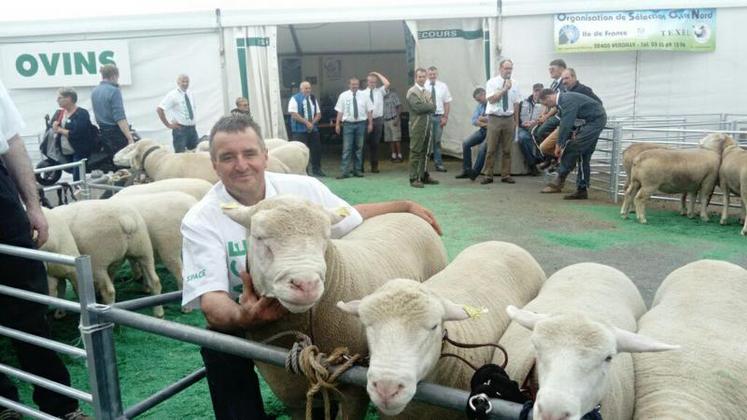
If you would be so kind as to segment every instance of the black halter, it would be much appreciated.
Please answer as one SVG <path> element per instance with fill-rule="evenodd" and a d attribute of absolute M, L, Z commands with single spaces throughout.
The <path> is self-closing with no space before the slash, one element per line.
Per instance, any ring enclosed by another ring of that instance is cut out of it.
<path fill-rule="evenodd" d="M 145 162 L 146 160 L 149 155 L 150 154 L 154 151 L 160 149 L 160 146 L 153 146 L 147 150 L 143 155 L 141 162 L 141 166 L 144 170 Z"/>

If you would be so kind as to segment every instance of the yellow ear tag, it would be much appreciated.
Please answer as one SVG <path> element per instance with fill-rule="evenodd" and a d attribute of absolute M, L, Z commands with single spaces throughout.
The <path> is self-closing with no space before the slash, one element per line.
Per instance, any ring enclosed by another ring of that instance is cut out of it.
<path fill-rule="evenodd" d="M 470 319 L 478 319 L 482 314 L 487 313 L 488 313 L 488 309 L 484 307 L 480 308 L 465 304 L 464 306 L 463 304 L 463 309 L 468 315 Z"/>
<path fill-rule="evenodd" d="M 221 206 L 222 209 L 236 209 L 240 207 L 238 203 L 234 202 L 231 202 L 227 203 L 222 203 Z"/>
<path fill-rule="evenodd" d="M 335 211 L 335 214 L 342 217 L 346 217 L 350 215 L 350 213 L 347 207 L 341 206 L 342 207 L 338 207 Z"/>

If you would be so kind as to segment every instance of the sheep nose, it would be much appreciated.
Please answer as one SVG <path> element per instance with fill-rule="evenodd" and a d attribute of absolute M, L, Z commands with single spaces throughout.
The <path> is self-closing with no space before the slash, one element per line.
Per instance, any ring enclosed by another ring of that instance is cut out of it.
<path fill-rule="evenodd" d="M 306 294 L 314 292 L 318 289 L 320 282 L 317 278 L 291 278 L 290 283 L 292 288 Z"/>
<path fill-rule="evenodd" d="M 405 387 L 403 383 L 399 381 L 386 379 L 373 382 L 374 389 L 383 402 L 386 403 L 391 399 L 397 396 Z"/>

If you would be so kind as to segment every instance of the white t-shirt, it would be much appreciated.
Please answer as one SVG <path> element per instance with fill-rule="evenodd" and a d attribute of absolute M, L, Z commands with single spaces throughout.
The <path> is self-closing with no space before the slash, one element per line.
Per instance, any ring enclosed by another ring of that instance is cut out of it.
<path fill-rule="evenodd" d="M 373 105 L 368 95 L 363 95 L 362 91 L 358 90 L 355 94 L 358 111 L 357 120 L 355 117 L 353 106 L 353 93 L 351 90 L 347 90 L 339 95 L 335 108 L 336 111 L 343 114 L 342 120 L 346 122 L 352 122 L 367 121 L 367 112 L 373 110 Z"/>
<path fill-rule="evenodd" d="M 373 107 L 372 118 L 379 118 L 383 116 L 384 109 L 384 97 L 388 91 L 383 87 L 385 86 L 381 86 L 373 89 Z M 371 96 L 370 89 L 366 88 L 367 89 L 360 91 L 370 100 Z"/>
<path fill-rule="evenodd" d="M 237 201 L 230 196 L 222 182 L 218 182 L 184 217 L 181 228 L 183 239 L 182 255 L 183 259 L 183 292 L 182 305 L 186 308 L 200 308 L 200 295 L 214 291 L 225 291 L 237 296 L 241 291 L 242 282 L 239 273 L 246 270 L 247 233 L 245 228 L 225 215 L 221 208 L 221 204 Z M 291 174 L 281 174 L 265 172 L 266 198 L 281 194 L 288 194 L 300 197 L 328 208 L 346 207 L 350 214 L 337 224 L 332 226 L 331 232 L 332 238 L 339 238 L 351 231 L 362 222 L 362 217 L 352 206 L 332 193 L 327 187 L 315 178 Z"/>
<path fill-rule="evenodd" d="M 444 83 L 439 80 L 436 80 L 435 85 L 435 92 L 436 96 L 435 101 L 436 108 L 435 115 L 444 115 L 444 104 L 452 102 L 452 97 L 449 90 L 448 86 Z M 424 89 L 429 90 L 427 91 L 433 93 L 432 87 L 432 83 L 430 79 L 425 81 Z"/>
<path fill-rule="evenodd" d="M 508 95 L 508 106 L 505 112 L 503 109 L 502 104 L 503 98 L 501 98 L 495 103 L 490 103 L 488 100 L 486 107 L 486 114 L 490 115 L 505 116 L 513 115 L 514 111 L 514 107 L 513 104 L 521 103 L 522 97 L 518 88 L 518 84 L 515 80 L 511 79 L 511 87 L 507 93 Z M 504 88 L 504 79 L 499 75 L 487 81 L 485 89 L 487 98 Z"/>
<path fill-rule="evenodd" d="M 192 110 L 193 118 L 189 119 L 189 113 L 185 98 L 185 92 L 178 88 L 176 88 L 168 93 L 161 102 L 158 107 L 164 110 L 166 118 L 169 122 L 174 121 L 183 126 L 192 126 L 196 124 L 194 118 L 196 114 L 195 102 L 191 92 L 187 91 L 186 94 L 189 98 Z"/>
<path fill-rule="evenodd" d="M 0 154 L 3 154 L 7 152 L 9 148 L 9 140 L 16 135 L 20 135 L 21 131 L 25 126 L 21 116 L 11 99 L 2 81 L 0 79 Z"/>
<path fill-rule="evenodd" d="M 304 110 L 312 114 L 309 119 L 309 115 L 301 115 L 301 117 L 310 121 L 313 120 L 314 115 L 314 109 L 315 109 L 317 113 L 321 113 L 321 108 L 318 101 L 315 97 L 316 107 L 314 108 L 314 104 L 313 103 L 310 110 Z M 287 109 L 289 113 L 298 113 L 298 106 L 297 102 L 294 97 L 291 97 L 288 104 L 288 109 Z M 311 102 L 311 98 L 309 96 L 309 102 Z M 303 99 L 306 101 L 306 98 Z"/>

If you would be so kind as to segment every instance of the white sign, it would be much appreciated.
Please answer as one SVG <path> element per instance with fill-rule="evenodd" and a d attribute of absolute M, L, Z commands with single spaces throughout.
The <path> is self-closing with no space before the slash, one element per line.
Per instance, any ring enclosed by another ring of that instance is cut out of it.
<path fill-rule="evenodd" d="M 116 64 L 119 70 L 119 85 L 131 85 L 131 74 L 128 45 L 126 41 L 113 41 L 54 42 L 25 44 L 8 44 L 0 47 L 2 60 L 2 77 L 6 86 L 13 89 L 24 88 L 38 88 L 70 86 L 94 86 L 100 83 L 99 67 L 106 64 Z"/>

